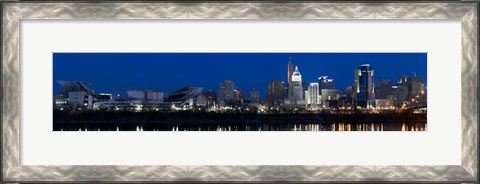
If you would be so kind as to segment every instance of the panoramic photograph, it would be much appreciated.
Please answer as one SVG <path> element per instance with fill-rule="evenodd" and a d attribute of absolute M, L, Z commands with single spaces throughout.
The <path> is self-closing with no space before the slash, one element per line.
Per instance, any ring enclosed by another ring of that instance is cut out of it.
<path fill-rule="evenodd" d="M 427 53 L 53 53 L 53 131 L 427 131 Z"/>

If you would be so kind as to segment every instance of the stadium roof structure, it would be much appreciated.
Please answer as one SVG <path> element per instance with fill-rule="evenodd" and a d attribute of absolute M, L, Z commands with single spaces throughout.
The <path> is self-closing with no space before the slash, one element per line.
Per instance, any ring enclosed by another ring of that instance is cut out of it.
<path fill-rule="evenodd" d="M 91 84 L 86 82 L 67 81 L 57 81 L 58 85 L 59 83 L 65 92 L 81 91 L 94 94 L 94 91 L 87 87 Z"/>
<path fill-rule="evenodd" d="M 182 88 L 177 90 L 173 92 L 169 93 L 169 96 L 167 100 L 172 102 L 173 101 L 181 101 L 189 99 L 197 96 L 202 92 L 203 88 L 195 87 L 184 87 Z"/>

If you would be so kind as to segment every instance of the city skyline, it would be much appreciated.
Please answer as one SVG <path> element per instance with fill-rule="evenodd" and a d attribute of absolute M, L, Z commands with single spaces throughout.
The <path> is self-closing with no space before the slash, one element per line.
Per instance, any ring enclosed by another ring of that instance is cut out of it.
<path fill-rule="evenodd" d="M 291 61 L 301 72 L 303 81 L 308 85 L 312 82 L 317 83 L 320 76 L 329 76 L 334 82 L 337 90 L 344 92 L 346 87 L 354 85 L 354 70 L 362 64 L 368 63 L 375 68 L 375 84 L 383 79 L 390 80 L 394 86 L 399 76 L 417 76 L 427 85 L 426 73 L 427 53 L 180 53 L 54 53 L 54 83 L 58 80 L 65 80 L 89 82 L 92 84 L 91 88 L 98 92 L 117 93 L 126 98 L 127 90 L 140 89 L 158 90 L 166 93 L 171 92 L 186 86 L 203 87 L 205 92 L 213 89 L 219 94 L 219 83 L 228 80 L 233 80 L 238 89 L 246 93 L 247 100 L 250 95 L 249 91 L 253 88 L 260 92 L 260 102 L 264 101 L 267 93 L 268 83 L 273 80 L 280 80 L 285 82 L 286 87 L 288 87 L 287 72 L 287 64 Z M 60 87 L 54 84 L 54 93 L 61 91 Z"/>
<path fill-rule="evenodd" d="M 54 118 L 53 126 L 55 131 L 235 131 L 427 131 L 427 99 L 426 86 L 426 71 L 426 54 L 416 53 L 376 53 L 307 53 L 303 54 L 281 53 L 224 53 L 142 54 L 79 54 L 54 54 L 54 81 L 63 89 L 55 93 L 53 114 Z M 143 83 L 153 87 L 142 88 L 137 86 Z M 63 76 L 80 77 L 80 81 Z M 419 71 L 412 74 L 408 76 L 408 71 Z M 128 93 L 120 98 L 122 92 Z M 288 56 L 288 62 L 282 62 Z M 99 82 L 101 85 L 90 85 Z"/>

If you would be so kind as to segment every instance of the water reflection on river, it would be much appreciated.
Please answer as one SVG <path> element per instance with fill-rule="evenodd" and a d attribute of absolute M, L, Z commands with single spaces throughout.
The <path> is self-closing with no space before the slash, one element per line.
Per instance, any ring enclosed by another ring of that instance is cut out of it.
<path fill-rule="evenodd" d="M 172 126 L 172 131 L 230 131 L 427 131 L 427 125 L 419 123 L 417 124 L 411 124 L 403 123 L 398 127 L 394 125 L 391 125 L 387 127 L 382 123 L 364 123 L 360 124 L 342 123 L 336 123 L 329 126 L 325 126 L 320 124 L 289 124 L 285 127 L 279 126 L 263 125 L 265 126 L 255 126 L 245 125 L 244 127 L 234 126 L 223 126 L 211 127 L 209 126 L 203 129 L 199 126 L 198 129 L 184 128 L 177 126 Z M 136 129 L 142 130 L 142 128 L 140 127 Z"/>
<path fill-rule="evenodd" d="M 264 124 L 242 125 L 226 125 L 222 126 L 216 125 L 197 125 L 179 126 L 173 125 L 167 126 L 163 125 L 163 126 L 144 124 L 139 123 L 135 125 L 130 124 L 126 125 L 122 124 L 120 126 L 110 123 L 111 126 L 103 124 L 90 125 L 64 125 L 54 126 L 54 131 L 427 131 L 427 124 L 423 122 L 416 122 L 414 123 L 314 123 L 282 124 Z"/>

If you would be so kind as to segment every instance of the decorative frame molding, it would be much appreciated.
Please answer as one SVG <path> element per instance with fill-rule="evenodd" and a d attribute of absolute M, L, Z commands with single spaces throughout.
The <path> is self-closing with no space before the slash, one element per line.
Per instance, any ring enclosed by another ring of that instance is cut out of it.
<path fill-rule="evenodd" d="M 478 33 L 478 2 L 366 3 L 212 3 L 44 3 L 2 2 L 2 61 L 1 65 L 2 101 L 2 182 L 51 181 L 55 182 L 77 181 L 189 181 L 312 181 L 321 182 L 344 181 L 404 181 L 441 182 L 478 182 L 478 108 L 479 104 L 478 91 L 479 82 Z M 20 74 L 19 27 L 21 19 L 461 19 L 462 77 L 461 123 L 462 135 L 461 165 L 427 166 L 258 166 L 91 166 L 20 166 L 19 126 L 20 98 Z"/>

